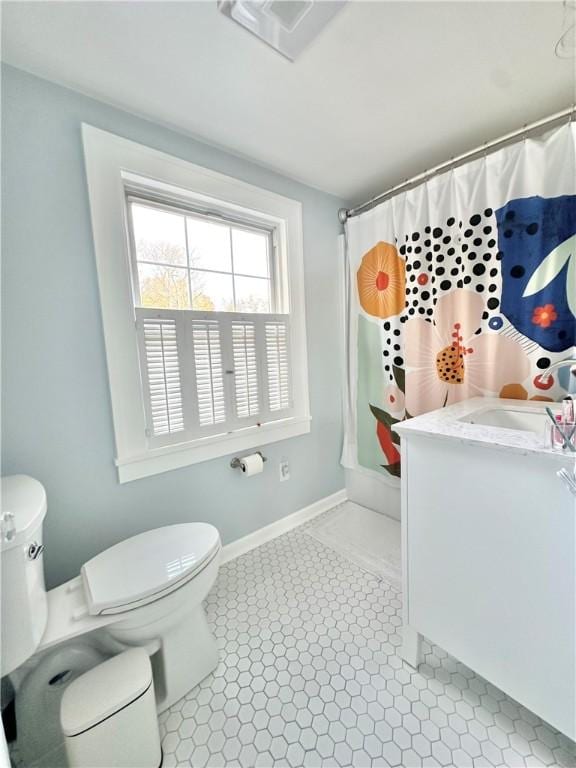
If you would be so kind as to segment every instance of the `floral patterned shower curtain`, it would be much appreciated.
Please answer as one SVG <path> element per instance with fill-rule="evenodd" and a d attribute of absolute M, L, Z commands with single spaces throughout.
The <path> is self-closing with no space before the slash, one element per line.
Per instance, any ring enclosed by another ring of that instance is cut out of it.
<path fill-rule="evenodd" d="M 550 363 L 574 354 L 576 342 L 576 124 L 565 124 L 539 139 L 526 139 L 432 179 L 348 221 L 348 406 L 343 464 L 351 468 L 361 468 L 394 478 L 400 475 L 399 439 L 393 428 L 397 422 L 477 395 L 529 400 L 557 400 L 568 385 L 568 369 L 546 382 L 541 376 Z"/>

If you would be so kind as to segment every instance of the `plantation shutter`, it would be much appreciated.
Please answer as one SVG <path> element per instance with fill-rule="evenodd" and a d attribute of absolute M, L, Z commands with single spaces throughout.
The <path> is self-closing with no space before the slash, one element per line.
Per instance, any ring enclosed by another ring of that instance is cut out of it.
<path fill-rule="evenodd" d="M 154 436 L 172 435 L 184 431 L 184 421 L 179 361 L 175 320 L 168 318 L 144 318 L 142 325 L 142 343 L 144 350 L 143 372 L 147 387 L 147 393 L 149 417 L 149 429 Z"/>
<path fill-rule="evenodd" d="M 268 386 L 268 405 L 270 412 L 282 411 L 291 408 L 291 392 L 289 370 L 288 337 L 288 326 L 286 320 L 279 320 L 265 323 L 266 374 Z"/>
<path fill-rule="evenodd" d="M 231 432 L 235 430 L 289 417 L 292 412 L 292 396 L 289 345 L 289 316 L 256 313 L 248 314 L 136 308 L 136 323 L 139 340 L 140 362 L 147 421 L 147 433 L 151 447 L 183 442 L 205 436 Z"/>
<path fill-rule="evenodd" d="M 247 322 L 231 322 L 234 375 L 235 409 L 237 419 L 243 419 L 258 415 L 261 411 L 259 394 L 260 388 L 255 324 L 252 320 Z"/>
<path fill-rule="evenodd" d="M 224 377 L 220 331 L 220 323 L 216 320 L 192 320 L 192 352 L 195 371 L 195 387 L 199 426 L 202 427 L 225 423 L 226 419 L 226 411 Z"/>

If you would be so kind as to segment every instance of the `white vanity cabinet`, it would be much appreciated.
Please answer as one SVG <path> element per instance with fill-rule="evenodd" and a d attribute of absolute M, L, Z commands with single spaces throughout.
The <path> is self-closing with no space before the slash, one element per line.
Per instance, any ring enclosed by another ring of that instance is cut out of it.
<path fill-rule="evenodd" d="M 574 471 L 574 457 L 530 450 L 522 454 L 515 445 L 505 445 L 499 428 L 479 441 L 470 424 L 471 438 L 460 423 L 453 434 L 439 425 L 435 435 L 434 420 L 423 416 L 402 424 L 402 513 L 405 645 L 404 658 L 414 666 L 418 661 L 420 636 L 425 636 L 568 736 L 576 738 L 576 499 L 555 473 L 563 466 Z M 462 412 L 463 404 L 443 411 Z"/>

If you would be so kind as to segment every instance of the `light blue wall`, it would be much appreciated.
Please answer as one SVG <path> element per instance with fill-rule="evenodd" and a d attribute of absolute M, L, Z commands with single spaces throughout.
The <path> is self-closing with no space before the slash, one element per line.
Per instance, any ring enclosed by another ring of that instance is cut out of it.
<path fill-rule="evenodd" d="M 199 520 L 210 521 L 220 529 L 224 542 L 232 541 L 344 487 L 344 478 L 339 463 L 342 431 L 340 393 L 342 347 L 339 328 L 337 210 L 344 202 L 193 139 L 18 70 L 4 66 L 2 86 L 3 236 L 2 294 L 3 366 L 3 474 L 26 473 L 38 478 L 47 488 L 49 504 L 45 530 L 47 579 L 49 587 L 75 576 L 84 560 L 120 540 L 145 529 L 171 523 Z M 120 486 L 113 463 L 113 432 L 80 131 L 82 121 L 303 202 L 308 344 L 312 422 L 311 434 L 265 447 L 269 460 L 262 475 L 247 479 L 230 469 L 226 457 Z M 291 480 L 280 485 L 278 463 L 283 456 L 290 460 Z"/>

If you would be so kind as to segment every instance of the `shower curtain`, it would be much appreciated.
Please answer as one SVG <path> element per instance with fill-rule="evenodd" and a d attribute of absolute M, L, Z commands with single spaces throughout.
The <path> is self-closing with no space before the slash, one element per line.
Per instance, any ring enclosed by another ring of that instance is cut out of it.
<path fill-rule="evenodd" d="M 541 375 L 552 362 L 574 355 L 576 338 L 576 124 L 567 123 L 537 139 L 525 139 L 431 179 L 347 221 L 347 344 L 348 366 L 343 466 L 378 473 L 396 482 L 400 474 L 399 438 L 393 427 L 399 421 L 478 395 L 527 400 L 557 400 L 569 385 L 567 368 L 545 381 Z"/>

